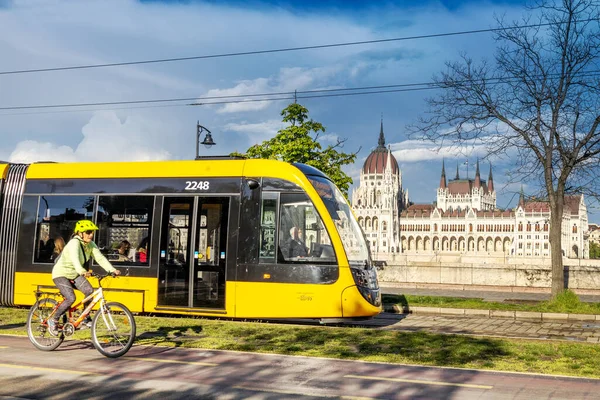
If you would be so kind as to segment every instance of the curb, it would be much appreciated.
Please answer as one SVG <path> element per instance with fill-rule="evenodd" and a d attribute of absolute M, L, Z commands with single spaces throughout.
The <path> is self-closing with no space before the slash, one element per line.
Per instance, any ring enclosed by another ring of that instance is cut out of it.
<path fill-rule="evenodd" d="M 556 322 L 567 322 L 600 321 L 600 315 L 588 314 L 549 313 L 538 312 L 516 311 L 489 310 L 481 309 L 465 309 L 453 308 L 431 307 L 409 307 L 407 310 L 395 304 L 384 304 L 384 312 L 399 314 L 434 315 L 475 317 L 492 318 L 499 318 L 519 320 L 545 322 L 551 321 Z"/>

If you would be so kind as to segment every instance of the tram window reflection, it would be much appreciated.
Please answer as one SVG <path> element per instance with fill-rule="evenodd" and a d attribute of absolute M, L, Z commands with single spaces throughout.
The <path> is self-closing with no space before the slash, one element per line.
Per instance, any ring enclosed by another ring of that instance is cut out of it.
<path fill-rule="evenodd" d="M 85 219 L 92 219 L 92 212 L 94 205 L 94 197 L 90 196 L 82 196 L 47 195 L 39 197 L 36 232 L 37 237 L 34 254 L 34 262 L 43 263 L 52 263 L 55 257 L 54 254 L 55 240 L 61 238 L 68 240 L 71 236 L 75 225 L 78 220 Z"/>
<path fill-rule="evenodd" d="M 336 260 L 330 237 L 319 214 L 306 194 L 293 193 L 282 193 L 280 199 L 280 205 L 278 235 L 278 263 L 305 263 L 334 264 Z"/>
<path fill-rule="evenodd" d="M 99 231 L 96 237 L 97 245 L 110 261 L 116 265 L 134 265 L 145 266 L 149 265 L 151 224 L 152 220 L 152 211 L 154 207 L 154 196 L 100 196 L 97 215 L 97 223 Z"/>

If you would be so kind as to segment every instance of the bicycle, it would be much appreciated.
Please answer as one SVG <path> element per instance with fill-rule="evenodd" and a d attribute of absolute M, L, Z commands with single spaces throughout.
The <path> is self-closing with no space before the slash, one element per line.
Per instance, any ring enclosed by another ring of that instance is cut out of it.
<path fill-rule="evenodd" d="M 101 284 L 101 280 L 113 274 L 101 275 L 92 272 L 92 276 L 98 279 L 98 288 L 91 294 L 81 301 L 74 304 L 62 315 L 62 327 L 58 326 L 58 332 L 51 333 L 48 324 L 48 320 L 53 317 L 59 305 L 64 301 L 64 297 L 60 293 L 36 291 L 36 302 L 30 310 L 27 321 L 27 331 L 29 339 L 36 348 L 43 351 L 52 351 L 59 347 L 66 337 L 73 335 L 80 327 L 85 318 L 91 313 L 94 306 L 99 303 L 99 308 L 95 313 L 92 321 L 91 330 L 92 343 L 99 352 L 106 357 L 115 358 L 122 356 L 132 347 L 136 332 L 136 325 L 132 314 L 126 306 L 117 302 L 106 302 Z M 92 300 L 85 309 L 81 310 L 82 303 Z M 63 299 L 57 302 L 53 297 L 60 295 Z"/>

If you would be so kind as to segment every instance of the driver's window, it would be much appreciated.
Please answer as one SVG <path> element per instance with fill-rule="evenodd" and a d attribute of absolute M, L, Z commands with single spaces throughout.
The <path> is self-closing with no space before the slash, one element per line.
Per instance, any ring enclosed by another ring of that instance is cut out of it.
<path fill-rule="evenodd" d="M 325 229 L 322 221 L 313 204 L 305 194 L 292 194 L 282 193 L 280 199 L 278 241 L 278 262 L 303 262 L 334 263 L 336 260 L 328 233 Z"/>

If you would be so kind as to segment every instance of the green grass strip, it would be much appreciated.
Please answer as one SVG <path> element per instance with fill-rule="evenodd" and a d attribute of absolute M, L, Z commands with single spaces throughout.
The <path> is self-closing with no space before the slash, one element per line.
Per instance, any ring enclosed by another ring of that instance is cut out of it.
<path fill-rule="evenodd" d="M 432 307 L 451 308 L 482 309 L 512 311 L 521 311 L 580 314 L 600 314 L 600 303 L 589 303 L 581 302 L 575 293 L 569 290 L 561 292 L 554 300 L 535 302 L 529 302 L 525 303 L 517 302 L 491 302 L 476 298 L 464 298 L 414 295 L 399 295 L 383 294 L 383 303 L 387 305 L 395 304 L 407 311 L 411 307 Z"/>
<path fill-rule="evenodd" d="M 371 361 L 422 365 L 540 373 L 600 378 L 600 345 L 582 343 L 504 339 L 399 331 L 369 328 L 313 326 L 269 323 L 229 321 L 201 318 L 135 316 L 138 329 L 136 344 L 161 346 L 226 350 L 322 357 L 338 359 Z M 24 309 L 0 308 L 0 334 L 27 335 L 24 326 L 28 311 Z M 89 330 L 76 332 L 75 339 L 89 339 Z"/>

